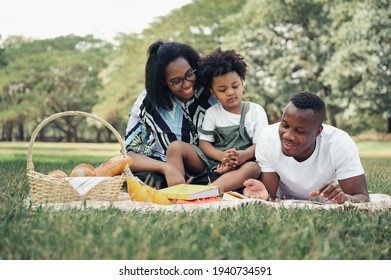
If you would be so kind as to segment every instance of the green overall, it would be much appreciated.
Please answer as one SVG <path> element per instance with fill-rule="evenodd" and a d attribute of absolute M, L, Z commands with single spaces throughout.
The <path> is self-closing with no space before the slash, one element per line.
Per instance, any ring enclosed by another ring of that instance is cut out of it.
<path fill-rule="evenodd" d="M 215 141 L 216 142 L 212 143 L 215 148 L 221 151 L 225 151 L 229 149 L 234 148 L 237 150 L 244 150 L 253 145 L 252 139 L 249 136 L 245 128 L 245 116 L 247 112 L 248 103 L 244 101 L 241 114 L 240 124 L 226 127 L 218 127 L 213 131 L 206 131 L 199 127 L 198 130 L 202 133 L 208 135 L 214 135 Z M 207 164 L 207 168 L 210 171 L 214 171 L 220 162 L 214 160 L 207 157 L 198 146 L 194 146 L 197 153 L 203 161 Z"/>

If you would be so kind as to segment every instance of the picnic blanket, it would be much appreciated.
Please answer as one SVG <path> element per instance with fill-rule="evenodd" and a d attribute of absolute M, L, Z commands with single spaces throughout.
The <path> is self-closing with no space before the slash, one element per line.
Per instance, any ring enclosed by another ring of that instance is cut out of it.
<path fill-rule="evenodd" d="M 129 211 L 137 211 L 146 212 L 150 211 L 169 212 L 193 212 L 208 209 L 206 210 L 218 211 L 232 209 L 244 205 L 258 204 L 279 209 L 293 209 L 297 208 L 313 210 L 324 209 L 358 210 L 381 211 L 391 211 L 391 196 L 386 194 L 370 194 L 370 202 L 366 203 L 356 203 L 346 202 L 342 204 L 325 203 L 321 204 L 310 201 L 288 200 L 281 200 L 276 202 L 247 198 L 242 199 L 226 194 L 223 195 L 222 200 L 213 202 L 186 204 L 161 205 L 152 203 L 131 201 L 127 192 L 121 192 L 117 201 L 94 201 L 90 200 L 82 201 L 76 201 L 64 203 L 31 204 L 33 208 L 40 207 L 56 210 L 77 209 L 83 209 L 90 208 L 97 209 L 116 208 L 126 212 Z M 29 203 L 28 199 L 26 202 Z"/>

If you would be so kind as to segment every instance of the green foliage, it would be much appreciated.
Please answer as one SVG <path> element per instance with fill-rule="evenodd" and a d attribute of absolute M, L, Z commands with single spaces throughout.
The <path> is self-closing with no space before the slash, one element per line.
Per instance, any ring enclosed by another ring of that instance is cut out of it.
<path fill-rule="evenodd" d="M 120 44 L 118 48 L 112 53 L 107 67 L 101 71 L 100 75 L 104 86 L 97 91 L 99 102 L 93 107 L 92 111 L 102 117 L 112 125 L 116 127 L 118 131 L 125 131 L 125 124 L 127 123 L 128 113 L 132 105 L 135 101 L 138 95 L 144 89 L 144 64 L 145 66 L 148 45 L 145 40 L 140 39 L 134 34 L 127 35 L 123 34 L 118 36 Z"/>
<path fill-rule="evenodd" d="M 224 36 L 226 29 L 224 22 L 227 16 L 237 13 L 246 2 L 238 0 L 223 1 L 194 0 L 191 4 L 186 5 L 179 9 L 173 11 L 167 16 L 158 18 L 155 22 L 152 23 L 148 29 L 144 30 L 143 35 L 151 42 L 157 38 L 165 40 L 174 40 L 188 43 L 197 49 L 201 54 L 205 54 L 218 46 L 222 37 Z"/>
<path fill-rule="evenodd" d="M 299 91 L 306 90 L 320 94 L 325 100 L 329 110 L 329 120 L 334 126 L 339 119 L 348 129 L 352 129 L 359 123 L 360 127 L 354 130 L 359 132 L 371 124 L 356 117 L 362 113 L 386 120 L 390 115 L 391 106 L 390 83 L 390 15 L 391 7 L 387 1 L 332 1 L 325 0 L 311 1 L 306 0 L 288 1 L 248 0 L 246 6 L 230 20 L 233 25 L 240 19 L 240 26 L 226 35 L 223 41 L 226 48 L 235 48 L 241 51 L 251 66 L 247 86 L 248 98 L 261 103 L 266 109 L 272 122 L 278 120 L 283 107 L 292 94 Z M 356 123 L 350 123 L 352 119 L 356 119 Z M 365 119 L 370 121 L 374 117 Z"/>
<path fill-rule="evenodd" d="M 157 18 L 151 25 L 140 34 L 121 34 L 118 36 L 119 46 L 117 50 L 113 53 L 108 67 L 100 73 L 103 78 L 104 87 L 98 93 L 101 102 L 94 107 L 93 111 L 97 113 L 108 121 L 124 131 L 128 117 L 128 113 L 137 96 L 144 88 L 144 73 L 148 46 L 156 40 L 171 41 L 179 41 L 187 43 L 191 45 L 198 50 L 201 54 L 205 54 L 220 44 L 220 38 L 224 35 L 223 26 L 223 21 L 227 15 L 237 12 L 246 2 L 236 0 L 223 2 L 219 1 L 198 0 L 179 9 L 172 11 L 169 15 Z"/>
<path fill-rule="evenodd" d="M 84 37 L 68 36 L 54 39 L 30 41 L 23 38 L 11 37 L 4 42 L 7 61 L 7 66 L 0 70 L 0 94 L 1 102 L 0 106 L 3 113 L 0 117 L 0 121 L 5 127 L 9 126 L 10 132 L 5 139 L 10 141 L 15 128 L 27 125 L 37 125 L 36 120 L 58 112 L 71 110 L 90 111 L 95 104 L 99 101 L 95 92 L 102 86 L 98 75 L 105 66 L 104 56 L 108 48 L 107 44 L 90 36 Z M 68 119 L 68 122 L 58 126 L 58 130 L 62 131 L 69 141 L 76 141 L 78 123 Z M 20 140 L 24 140 L 24 135 L 16 135 Z"/>
<path fill-rule="evenodd" d="M 4 68 L 2 67 L 6 66 L 7 63 L 5 57 L 5 49 L 1 47 L 0 48 L 0 68 Z"/>
<path fill-rule="evenodd" d="M 237 49 L 244 57 L 250 67 L 247 77 L 245 98 L 264 106 L 271 122 L 279 121 L 284 105 L 293 93 L 304 90 L 318 93 L 326 102 L 328 109 L 328 122 L 356 134 L 371 129 L 377 132 L 391 132 L 390 62 L 391 54 L 391 6 L 389 1 L 304 0 L 251 0 L 241 1 L 193 0 L 193 2 L 157 19 L 140 34 L 118 34 L 116 46 L 91 37 L 66 36 L 47 40 L 33 40 L 16 36 L 7 38 L 0 48 L 0 124 L 1 140 L 27 139 L 37 121 L 55 112 L 70 110 L 81 110 L 98 114 L 121 132 L 125 130 L 129 111 L 138 95 L 144 88 L 144 70 L 148 45 L 159 39 L 166 41 L 175 40 L 191 44 L 203 55 L 218 47 L 225 49 Z M 83 124 L 61 120 L 57 125 L 54 135 L 69 135 L 68 140 L 76 141 L 80 137 L 75 132 L 86 131 L 90 141 L 110 141 L 110 134 L 103 127 L 91 123 Z"/>
<path fill-rule="evenodd" d="M 390 65 L 391 47 L 389 43 L 391 39 L 391 7 L 388 2 L 378 1 L 359 1 L 347 2 L 342 1 L 339 5 L 335 5 L 330 14 L 335 26 L 335 31 L 331 39 L 335 45 L 336 50 L 326 65 L 321 77 L 324 82 L 333 89 L 333 99 L 326 99 L 331 104 L 342 104 L 342 99 L 345 110 L 341 117 L 344 121 L 358 115 L 375 116 L 379 119 L 386 119 L 391 117 L 391 97 L 390 93 L 391 75 Z M 360 117 L 361 130 L 369 126 L 368 118 Z"/>
<path fill-rule="evenodd" d="M 277 121 L 286 102 L 293 93 L 304 90 L 318 92 L 323 90 L 323 86 L 318 79 L 325 61 L 330 54 L 331 47 L 327 42 L 329 20 L 327 16 L 327 1 L 305 1 L 279 1 L 249 0 L 241 12 L 242 23 L 237 30 L 231 31 L 236 34 L 235 40 L 231 40 L 232 33 L 227 35 L 224 41 L 226 48 L 234 48 L 240 50 L 250 66 L 247 87 L 248 98 L 262 104 L 266 109 L 272 122 Z M 235 23 L 236 17 L 234 17 L 231 24 Z"/>

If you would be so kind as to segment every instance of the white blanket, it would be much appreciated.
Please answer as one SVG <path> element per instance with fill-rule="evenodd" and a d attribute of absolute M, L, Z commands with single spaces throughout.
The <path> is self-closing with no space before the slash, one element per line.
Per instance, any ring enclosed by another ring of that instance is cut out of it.
<path fill-rule="evenodd" d="M 278 202 L 272 202 L 261 200 L 247 198 L 241 199 L 225 194 L 224 195 L 222 200 L 217 202 L 212 202 L 193 204 L 183 204 L 161 205 L 151 203 L 130 201 L 128 193 L 121 192 L 117 201 L 93 201 L 89 200 L 85 201 L 79 201 L 64 203 L 50 203 L 39 205 L 33 205 L 33 207 L 40 207 L 49 208 L 53 210 L 76 209 L 94 208 L 101 209 L 112 207 L 125 211 L 132 211 L 134 210 L 143 212 L 148 211 L 173 212 L 192 212 L 206 209 L 216 211 L 228 209 L 233 209 L 241 205 L 250 204 L 260 204 L 271 207 L 278 208 L 300 208 L 313 210 L 320 209 L 362 210 L 379 211 L 391 211 L 391 196 L 384 194 L 370 194 L 370 202 L 366 203 L 354 203 L 346 202 L 343 204 L 319 204 L 307 201 L 282 200 Z"/>

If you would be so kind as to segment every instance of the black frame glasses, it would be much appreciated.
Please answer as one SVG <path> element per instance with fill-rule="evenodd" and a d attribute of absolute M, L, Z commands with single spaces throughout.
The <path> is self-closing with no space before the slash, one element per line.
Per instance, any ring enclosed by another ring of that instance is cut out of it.
<path fill-rule="evenodd" d="M 177 89 L 181 88 L 182 87 L 185 80 L 189 82 L 194 82 L 196 77 L 196 69 L 191 69 L 193 70 L 184 75 L 186 76 L 184 78 L 180 78 L 173 80 L 175 81 L 170 81 L 168 84 L 173 87 Z"/>

